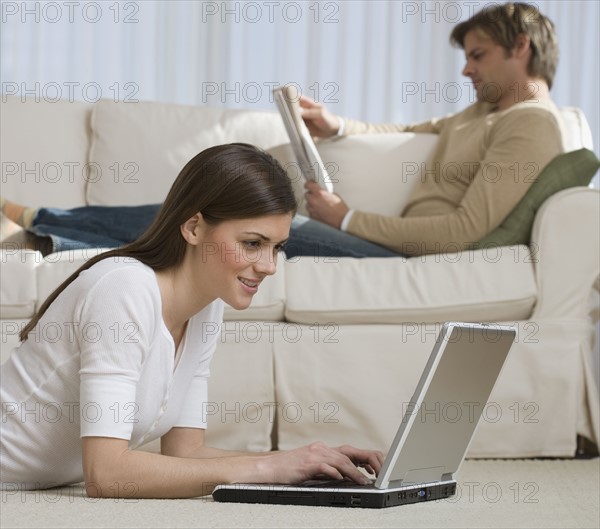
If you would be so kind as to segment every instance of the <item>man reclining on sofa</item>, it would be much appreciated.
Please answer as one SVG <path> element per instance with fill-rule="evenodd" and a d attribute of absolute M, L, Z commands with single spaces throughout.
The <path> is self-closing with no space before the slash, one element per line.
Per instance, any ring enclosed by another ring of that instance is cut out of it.
<path fill-rule="evenodd" d="M 460 113 L 414 125 L 369 124 L 336 116 L 305 96 L 301 100 L 304 120 L 313 135 L 319 137 L 360 133 L 379 133 L 405 131 L 438 133 L 439 140 L 428 167 L 401 216 L 389 216 L 350 210 L 342 198 L 311 183 L 306 184 L 306 203 L 310 217 L 295 216 L 285 256 L 316 255 L 327 257 L 381 257 L 437 253 L 449 244 L 464 249 L 495 231 L 525 195 L 544 167 L 564 150 L 562 125 L 559 113 L 549 94 L 558 61 L 558 47 L 553 23 L 533 6 L 521 2 L 489 6 L 454 28 L 450 40 L 465 50 L 466 60 L 463 74 L 471 78 L 478 100 Z M 75 248 L 119 246 L 132 241 L 151 223 L 160 206 L 118 207 L 89 206 L 70 210 L 31 209 L 4 200 L 2 210 L 6 217 L 29 230 L 29 245 L 45 254 Z"/>

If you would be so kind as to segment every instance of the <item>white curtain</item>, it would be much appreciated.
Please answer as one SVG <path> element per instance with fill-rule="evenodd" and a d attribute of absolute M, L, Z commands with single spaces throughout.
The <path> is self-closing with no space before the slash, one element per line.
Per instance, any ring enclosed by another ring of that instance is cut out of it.
<path fill-rule="evenodd" d="M 410 122 L 458 111 L 475 99 L 467 79 L 461 76 L 464 59 L 463 50 L 451 48 L 448 38 L 453 25 L 493 2 L 475 1 L 315 1 L 262 0 L 258 1 L 90 1 L 2 2 L 1 65 L 2 92 L 52 100 L 59 97 L 93 101 L 100 97 L 122 101 L 151 100 L 241 108 L 275 109 L 269 92 L 274 85 L 295 81 L 304 93 L 325 103 L 334 112 L 364 120 Z M 600 2 L 560 0 L 534 2 L 556 25 L 562 55 L 551 95 L 558 104 L 582 107 L 592 128 L 597 155 L 600 142 L 599 66 L 599 34 Z"/>

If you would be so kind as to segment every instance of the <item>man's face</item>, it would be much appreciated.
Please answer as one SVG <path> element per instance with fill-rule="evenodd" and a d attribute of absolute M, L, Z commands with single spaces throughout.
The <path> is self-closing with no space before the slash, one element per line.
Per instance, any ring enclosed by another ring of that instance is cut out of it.
<path fill-rule="evenodd" d="M 515 97 L 515 92 L 518 92 L 520 76 L 523 72 L 521 62 L 514 58 L 512 52 L 508 57 L 505 49 L 474 29 L 465 35 L 464 44 L 464 49 L 467 62 L 462 73 L 471 79 L 475 88 L 478 101 L 485 101 L 497 104 Z"/>

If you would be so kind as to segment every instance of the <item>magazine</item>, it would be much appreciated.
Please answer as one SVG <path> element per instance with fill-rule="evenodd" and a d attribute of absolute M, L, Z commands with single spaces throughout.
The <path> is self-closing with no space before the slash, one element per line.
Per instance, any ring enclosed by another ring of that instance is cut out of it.
<path fill-rule="evenodd" d="M 292 85 L 273 88 L 273 95 L 288 134 L 295 157 L 299 165 L 300 170 L 305 179 L 316 182 L 329 192 L 333 192 L 333 185 L 306 125 L 300 116 L 299 99 L 296 88 Z"/>

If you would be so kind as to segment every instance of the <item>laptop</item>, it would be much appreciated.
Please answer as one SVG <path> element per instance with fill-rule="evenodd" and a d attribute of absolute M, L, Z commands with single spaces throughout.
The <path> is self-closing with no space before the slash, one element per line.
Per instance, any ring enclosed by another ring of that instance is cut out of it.
<path fill-rule="evenodd" d="M 494 324 L 448 322 L 443 325 L 431 354 L 412 398 L 408 403 L 397 403 L 404 414 L 379 475 L 370 485 L 360 485 L 348 480 L 314 480 L 295 485 L 261 484 L 250 483 L 219 485 L 213 491 L 214 501 L 228 502 L 380 508 L 447 498 L 456 493 L 456 475 L 467 451 L 482 413 L 501 371 L 516 335 L 516 328 Z"/>

